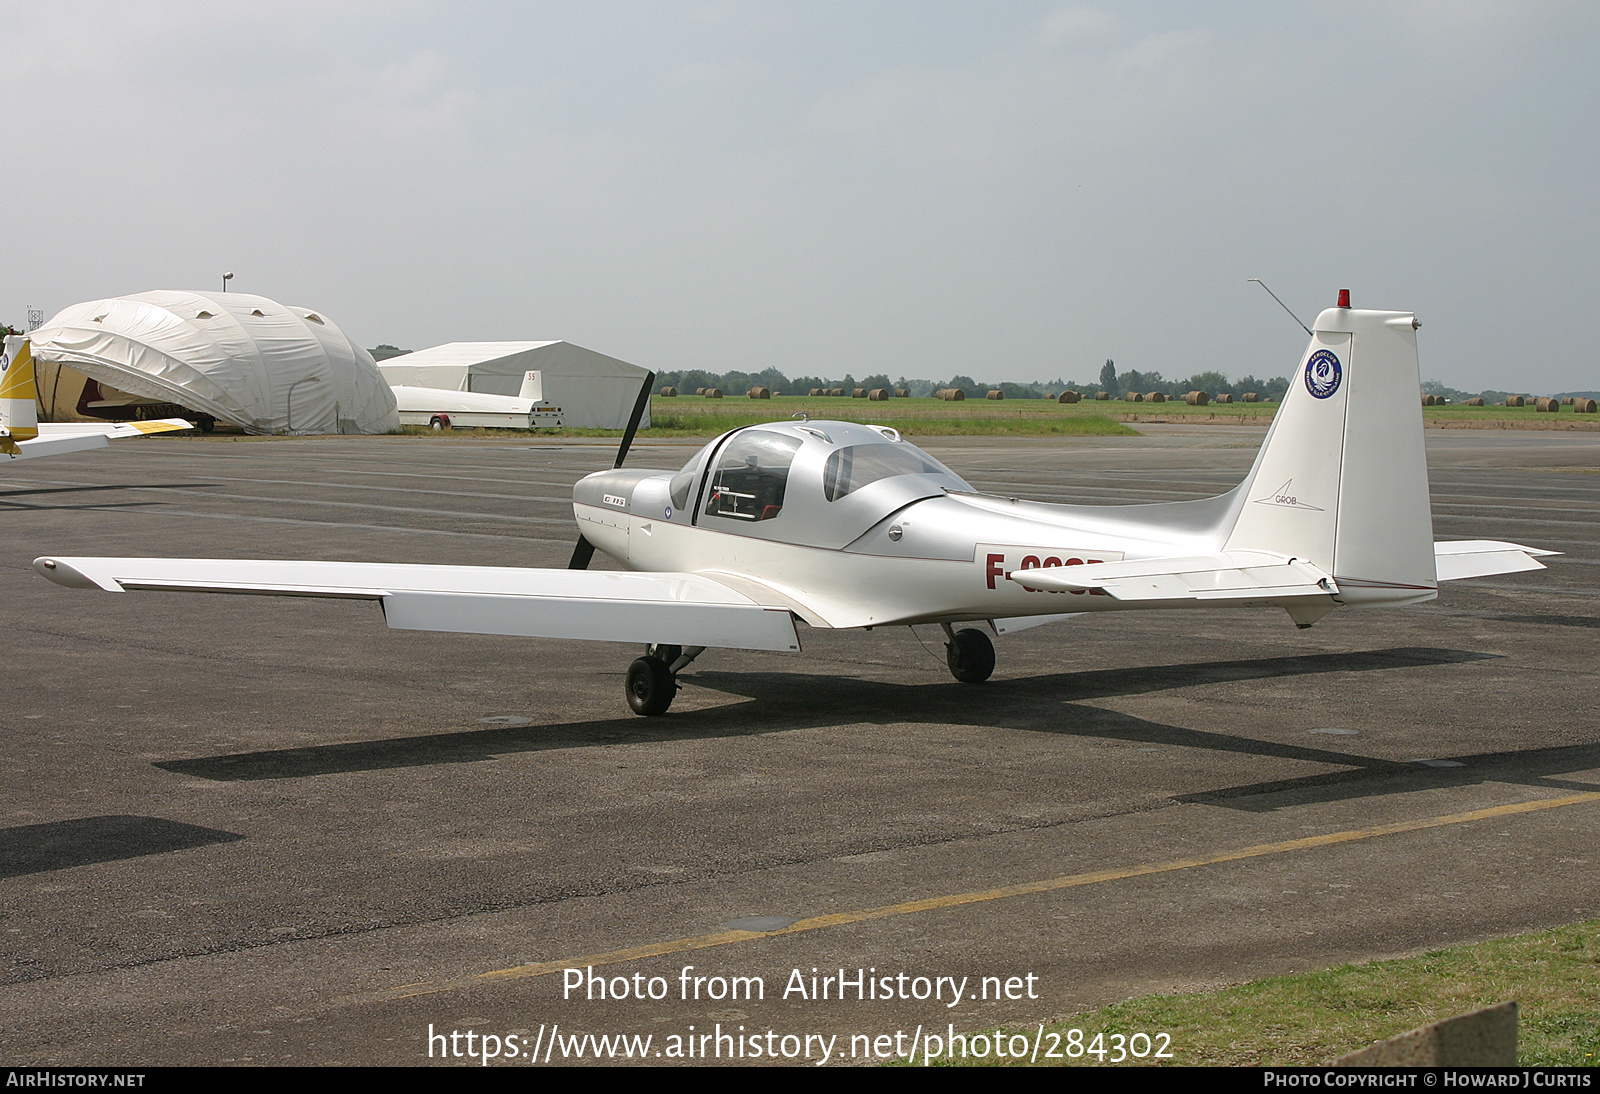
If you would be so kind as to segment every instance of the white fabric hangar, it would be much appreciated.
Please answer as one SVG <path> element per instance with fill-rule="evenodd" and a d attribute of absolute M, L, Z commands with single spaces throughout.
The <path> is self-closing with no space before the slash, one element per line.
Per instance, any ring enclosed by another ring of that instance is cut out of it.
<path fill-rule="evenodd" d="M 71 305 L 29 336 L 35 360 L 70 367 L 105 385 L 141 398 L 169 402 L 234 424 L 253 434 L 387 433 L 399 430 L 395 399 L 369 352 L 352 342 L 330 319 L 318 312 L 249 294 L 161 290 Z"/>
<path fill-rule="evenodd" d="M 649 370 L 560 340 L 527 342 L 463 342 L 451 343 L 391 358 L 377 365 L 384 378 L 393 385 L 518 396 L 527 371 L 541 372 L 542 401 L 562 407 L 564 425 L 579 428 L 625 429 Z M 640 427 L 651 425 L 647 408 Z"/>

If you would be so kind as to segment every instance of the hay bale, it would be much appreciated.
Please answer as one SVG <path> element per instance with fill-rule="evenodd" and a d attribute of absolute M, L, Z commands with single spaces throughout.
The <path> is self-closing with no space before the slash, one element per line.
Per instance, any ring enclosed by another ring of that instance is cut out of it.
<path fill-rule="evenodd" d="M 1593 414 L 1597 412 L 1597 400 L 1580 398 L 1575 400 L 1574 405 L 1574 412 Z"/>
<path fill-rule="evenodd" d="M 708 389 L 704 387 L 700 387 L 696 389 L 696 394 L 701 396 L 705 395 L 705 394 Z"/>
<path fill-rule="evenodd" d="M 950 388 L 948 389 L 942 389 L 936 392 L 936 398 L 947 401 L 963 401 L 966 397 L 964 390 L 959 388 Z"/>
<path fill-rule="evenodd" d="M 663 386 L 659 394 L 663 397 L 677 397 L 678 392 L 675 386 Z"/>
<path fill-rule="evenodd" d="M 910 394 L 908 389 L 903 387 L 894 389 L 894 398 L 909 398 Z"/>
<path fill-rule="evenodd" d="M 1514 395 L 1507 398 L 1504 405 L 1508 407 L 1525 407 L 1525 397 L 1518 395 Z"/>
<path fill-rule="evenodd" d="M 1565 397 L 1560 400 L 1562 405 L 1575 405 L 1576 401 L 1575 397 Z"/>
<path fill-rule="evenodd" d="M 1247 392 L 1242 394 L 1241 401 L 1247 403 L 1254 403 L 1260 401 L 1259 393 L 1253 392 Z"/>
<path fill-rule="evenodd" d="M 1167 401 L 1167 397 L 1164 393 L 1158 392 L 1150 392 L 1145 396 L 1145 401 L 1153 403 L 1163 403 Z"/>
<path fill-rule="evenodd" d="M 848 394 L 845 389 L 839 387 L 828 389 L 827 394 L 830 397 L 844 397 Z"/>
<path fill-rule="evenodd" d="M 1071 404 L 1078 403 L 1081 399 L 1081 394 L 1077 391 L 1069 389 L 1060 393 L 1057 399 L 1058 403 Z"/>
<path fill-rule="evenodd" d="M 1203 406 L 1208 405 L 1210 398 L 1209 394 L 1203 391 L 1196 390 L 1188 392 L 1184 396 L 1184 400 L 1186 404 L 1193 406 Z"/>
<path fill-rule="evenodd" d="M 868 389 L 861 387 L 854 387 L 851 392 L 851 396 L 854 398 L 867 398 L 869 394 Z"/>
<path fill-rule="evenodd" d="M 870 389 L 867 397 L 869 401 L 886 401 L 891 397 L 890 392 L 886 389 L 880 388 Z"/>
<path fill-rule="evenodd" d="M 1215 401 L 1220 404 L 1231 404 L 1233 401 L 1233 395 L 1230 393 L 1221 393 L 1216 396 Z"/>
<path fill-rule="evenodd" d="M 986 395 L 986 399 L 991 400 L 1003 400 L 1005 396 L 1003 391 L 998 389 L 990 389 Z"/>
<path fill-rule="evenodd" d="M 771 399 L 771 391 L 765 387 L 757 386 L 749 389 L 747 393 L 748 398 L 755 399 Z"/>
<path fill-rule="evenodd" d="M 1136 392 L 1128 392 L 1124 394 L 1124 401 L 1129 402 L 1143 402 L 1145 397 L 1141 394 Z"/>
<path fill-rule="evenodd" d="M 1110 391 L 1096 391 L 1095 398 L 1096 401 L 1109 401 L 1112 397 Z"/>
<path fill-rule="evenodd" d="M 1485 405 L 1485 400 L 1481 397 L 1468 398 L 1465 405 L 1480 407 Z"/>
<path fill-rule="evenodd" d="M 1561 403 L 1556 399 L 1544 397 L 1540 397 L 1537 401 L 1536 408 L 1537 412 L 1554 413 L 1559 412 Z"/>
<path fill-rule="evenodd" d="M 719 399 L 724 397 L 723 391 L 719 388 L 708 388 L 703 390 L 706 398 Z"/>

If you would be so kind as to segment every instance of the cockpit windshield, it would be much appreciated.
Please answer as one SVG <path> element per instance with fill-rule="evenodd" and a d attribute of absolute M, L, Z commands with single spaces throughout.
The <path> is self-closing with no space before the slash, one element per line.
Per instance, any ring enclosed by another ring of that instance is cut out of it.
<path fill-rule="evenodd" d="M 889 477 L 917 474 L 942 474 L 956 478 L 947 468 L 919 450 L 908 446 L 872 443 L 847 446 L 828 457 L 824 470 L 824 492 L 828 502 L 836 501 L 870 484 Z"/>
<path fill-rule="evenodd" d="M 777 517 L 783 507 L 790 467 L 803 442 L 797 438 L 763 430 L 751 429 L 735 435 L 720 456 L 708 489 L 704 515 L 730 518 L 743 521 L 764 521 Z"/>

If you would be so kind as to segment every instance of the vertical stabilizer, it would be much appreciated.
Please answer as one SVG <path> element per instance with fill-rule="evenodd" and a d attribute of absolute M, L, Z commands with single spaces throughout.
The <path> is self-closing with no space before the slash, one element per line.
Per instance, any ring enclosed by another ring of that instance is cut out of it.
<path fill-rule="evenodd" d="M 16 455 L 18 442 L 38 437 L 37 396 L 34 365 L 28 341 L 25 337 L 8 335 L 4 339 L 4 348 L 0 352 L 0 426 L 5 430 L 0 439 L 0 450 Z"/>
<path fill-rule="evenodd" d="M 1406 603 L 1433 598 L 1437 586 L 1420 402 L 1420 381 L 1413 314 L 1336 308 L 1322 312 L 1244 490 L 1239 516 L 1225 547 L 1270 551 L 1307 561 L 1333 576 L 1344 604 Z"/>
<path fill-rule="evenodd" d="M 524 378 L 519 393 L 519 398 L 536 403 L 543 401 L 542 386 L 542 370 L 530 370 L 525 372 Z"/>

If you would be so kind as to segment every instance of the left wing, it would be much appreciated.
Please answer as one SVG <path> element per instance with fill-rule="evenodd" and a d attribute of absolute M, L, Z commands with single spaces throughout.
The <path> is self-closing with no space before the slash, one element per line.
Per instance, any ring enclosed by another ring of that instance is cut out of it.
<path fill-rule="evenodd" d="M 60 585 L 116 592 L 154 590 L 379 600 L 389 628 L 785 651 L 800 649 L 792 614 L 786 607 L 760 602 L 711 578 L 692 574 L 334 562 L 124 558 L 43 558 L 35 559 L 34 570 Z"/>

